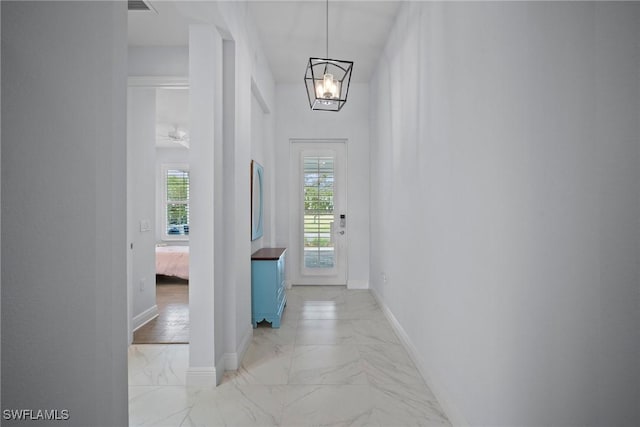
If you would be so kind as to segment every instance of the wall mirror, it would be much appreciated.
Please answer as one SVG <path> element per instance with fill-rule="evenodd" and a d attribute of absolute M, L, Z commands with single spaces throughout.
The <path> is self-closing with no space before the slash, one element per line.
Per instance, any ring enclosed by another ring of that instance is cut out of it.
<path fill-rule="evenodd" d="M 264 204 L 263 199 L 264 187 L 263 180 L 264 171 L 262 166 L 257 162 L 252 160 L 251 169 L 251 241 L 256 240 L 263 236 L 263 228 Z"/>

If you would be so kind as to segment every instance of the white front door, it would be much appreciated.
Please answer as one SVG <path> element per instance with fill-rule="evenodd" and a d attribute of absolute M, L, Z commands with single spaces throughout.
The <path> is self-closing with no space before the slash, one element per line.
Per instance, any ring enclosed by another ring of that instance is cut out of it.
<path fill-rule="evenodd" d="M 314 141 L 304 141 L 292 140 L 291 145 L 291 188 L 290 231 L 291 283 L 295 285 L 347 285 L 347 231 L 346 202 L 346 140 Z"/>

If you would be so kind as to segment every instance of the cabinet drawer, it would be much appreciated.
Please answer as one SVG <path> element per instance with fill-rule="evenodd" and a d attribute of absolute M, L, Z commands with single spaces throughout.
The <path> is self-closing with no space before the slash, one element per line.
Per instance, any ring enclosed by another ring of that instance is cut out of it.
<path fill-rule="evenodd" d="M 278 304 L 282 301 L 285 295 L 285 291 L 284 287 L 279 287 L 278 291 L 277 292 L 277 300 Z"/>

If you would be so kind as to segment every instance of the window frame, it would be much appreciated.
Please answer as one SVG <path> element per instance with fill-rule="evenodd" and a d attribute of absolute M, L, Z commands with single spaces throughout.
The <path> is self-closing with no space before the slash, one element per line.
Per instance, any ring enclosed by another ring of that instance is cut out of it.
<path fill-rule="evenodd" d="M 161 233 L 163 241 L 189 241 L 189 234 L 168 234 L 168 211 L 167 207 L 170 202 L 168 199 L 168 193 L 167 189 L 168 183 L 168 170 L 179 170 L 188 172 L 189 178 L 189 187 L 188 198 L 185 204 L 190 208 L 191 196 L 190 186 L 191 184 L 191 177 L 189 165 L 185 163 L 165 163 L 161 165 L 162 181 L 162 189 L 161 187 L 162 195 L 161 205 L 162 217 L 162 231 Z"/>

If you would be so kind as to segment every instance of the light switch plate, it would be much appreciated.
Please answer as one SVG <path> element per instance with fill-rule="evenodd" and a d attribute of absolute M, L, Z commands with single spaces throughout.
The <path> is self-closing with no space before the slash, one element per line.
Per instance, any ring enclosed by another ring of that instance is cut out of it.
<path fill-rule="evenodd" d="M 142 232 L 146 232 L 150 231 L 150 224 L 149 220 L 140 220 L 140 231 Z"/>

